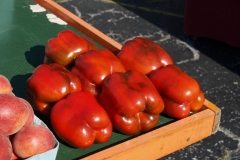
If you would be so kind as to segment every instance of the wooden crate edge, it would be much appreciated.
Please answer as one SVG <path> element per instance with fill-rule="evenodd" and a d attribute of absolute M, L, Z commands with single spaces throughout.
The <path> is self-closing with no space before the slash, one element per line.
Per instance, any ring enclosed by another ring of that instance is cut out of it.
<path fill-rule="evenodd" d="M 141 152 L 141 147 L 148 147 L 153 149 L 153 145 L 156 149 L 156 152 L 152 152 L 152 154 L 147 158 L 159 158 L 169 154 L 182 148 L 190 145 L 211 135 L 212 133 L 212 126 L 214 123 L 214 118 L 215 114 L 209 109 L 205 109 L 205 110 L 185 118 L 169 124 L 152 131 L 144 134 L 140 136 L 127 141 L 123 142 L 119 144 L 81 159 L 82 160 L 100 160 L 98 159 L 119 160 L 128 158 L 141 159 L 145 157 L 139 157 L 139 151 Z M 171 147 L 171 145 L 166 142 L 166 136 L 169 139 L 177 139 L 178 143 Z M 181 134 L 187 130 L 186 134 Z M 157 147 L 161 152 L 157 152 Z M 177 137 L 181 137 L 178 141 Z"/>
<path fill-rule="evenodd" d="M 75 28 L 80 31 L 93 40 L 111 51 L 115 54 L 117 54 L 120 50 L 122 46 L 122 45 L 117 42 L 97 29 L 95 28 L 91 25 L 83 20 L 82 19 L 63 7 L 58 4 L 52 0 L 33 0 L 37 3 L 51 12 L 66 22 L 71 26 Z"/>
<path fill-rule="evenodd" d="M 216 106 L 216 105 L 209 101 L 210 100 L 205 99 L 204 106 L 209 109 L 213 111 L 215 113 L 215 117 L 214 121 L 212 134 L 215 134 L 217 132 L 220 125 L 221 115 L 221 109 Z"/>

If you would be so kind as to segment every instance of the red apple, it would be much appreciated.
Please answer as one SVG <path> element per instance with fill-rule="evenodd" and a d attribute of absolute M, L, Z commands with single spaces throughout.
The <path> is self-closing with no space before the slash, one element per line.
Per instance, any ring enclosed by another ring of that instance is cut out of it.
<path fill-rule="evenodd" d="M 20 160 L 14 152 L 13 149 L 12 142 L 12 138 L 14 135 L 15 134 L 8 136 L 9 141 L 10 140 L 12 148 L 12 155 L 11 160 Z"/>
<path fill-rule="evenodd" d="M 33 124 L 34 120 L 34 111 L 30 103 L 26 100 L 22 98 L 18 98 L 21 100 L 22 100 L 25 105 L 29 110 L 29 115 L 27 120 L 25 124 L 26 125 L 28 125 Z"/>
<path fill-rule="evenodd" d="M 13 89 L 11 85 L 9 80 L 3 75 L 0 75 L 0 94 L 11 94 L 12 93 L 12 89 Z"/>
<path fill-rule="evenodd" d="M 12 145 L 9 139 L 9 138 L 4 135 L 0 134 L 0 159 L 3 160 L 11 160 L 12 156 Z"/>
<path fill-rule="evenodd" d="M 53 135 L 51 131 L 46 127 L 42 125 L 33 124 L 31 125 L 27 125 L 23 127 L 22 128 L 21 130 L 14 135 L 12 140 L 13 150 L 16 155 L 21 158 L 28 158 L 37 154 L 40 154 L 54 148 L 55 144 L 55 140 Z"/>
<path fill-rule="evenodd" d="M 20 160 L 13 151 L 12 153 L 12 157 L 11 160 Z"/>
<path fill-rule="evenodd" d="M 15 96 L 10 94 L 0 94 L 0 134 L 6 135 L 11 135 L 17 132 L 23 127 L 27 120 L 29 115 L 29 110 L 23 102 L 22 100 Z"/>

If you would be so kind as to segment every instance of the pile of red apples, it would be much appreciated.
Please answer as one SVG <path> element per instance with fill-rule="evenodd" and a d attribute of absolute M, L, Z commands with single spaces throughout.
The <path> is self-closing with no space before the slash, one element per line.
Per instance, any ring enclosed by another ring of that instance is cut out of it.
<path fill-rule="evenodd" d="M 29 102 L 22 98 L 13 95 L 12 92 L 13 89 L 9 80 L 5 76 L 0 74 L 0 160 L 26 159 L 35 155 L 43 153 L 55 147 L 55 140 L 54 136 L 50 130 L 46 127 L 42 125 L 34 124 L 34 112 L 32 107 Z"/>

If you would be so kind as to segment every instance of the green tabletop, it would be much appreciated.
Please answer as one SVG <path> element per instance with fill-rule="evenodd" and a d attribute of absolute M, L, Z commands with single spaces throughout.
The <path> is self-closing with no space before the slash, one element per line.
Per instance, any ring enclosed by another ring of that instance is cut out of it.
<path fill-rule="evenodd" d="M 49 39 L 57 36 L 58 32 L 63 31 L 61 30 L 70 29 L 80 34 L 82 33 L 78 32 L 73 28 L 67 25 L 59 25 L 59 24 L 50 22 L 48 18 L 47 19 L 47 14 L 52 14 L 47 11 L 41 12 L 33 12 L 30 8 L 31 5 L 36 5 L 36 3 L 30 0 L 1 0 L 0 3 L 0 74 L 5 75 L 10 81 L 13 87 L 13 91 L 16 96 L 21 97 L 26 99 L 26 80 L 29 78 L 36 67 L 43 62 L 44 52 L 45 46 L 48 40 Z M 87 149 L 78 149 L 70 147 L 65 144 L 59 139 L 60 145 L 57 157 L 60 160 L 72 159 L 86 156 L 102 149 L 108 147 L 126 140 L 133 137 L 120 134 L 121 133 L 114 132 L 112 137 L 107 143 L 103 144 L 95 144 L 91 147 Z M 35 112 L 36 115 L 41 119 L 51 128 L 49 120 L 39 114 L 40 113 Z M 162 125 L 171 120 L 171 119 L 162 116 L 161 120 L 158 124 L 158 126 Z"/>

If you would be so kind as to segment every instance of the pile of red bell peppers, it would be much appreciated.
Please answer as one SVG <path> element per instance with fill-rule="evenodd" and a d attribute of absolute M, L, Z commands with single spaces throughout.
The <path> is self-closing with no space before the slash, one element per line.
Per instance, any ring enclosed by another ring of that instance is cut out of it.
<path fill-rule="evenodd" d="M 82 148 L 90 147 L 94 143 L 103 143 L 109 140 L 114 129 L 124 134 L 133 135 L 142 132 L 147 132 L 155 127 L 162 113 L 174 118 L 179 119 L 187 117 L 192 112 L 197 112 L 203 105 L 205 98 L 198 82 L 175 65 L 172 59 L 166 51 L 160 46 L 147 38 L 137 37 L 124 43 L 120 52 L 116 55 L 106 49 L 98 49 L 92 42 L 70 30 L 65 30 L 59 33 L 57 37 L 49 39 L 46 45 L 44 63 L 38 66 L 34 71 L 32 75 L 27 81 L 28 98 L 37 111 L 50 118 L 51 124 L 58 137 L 73 147 Z"/>

